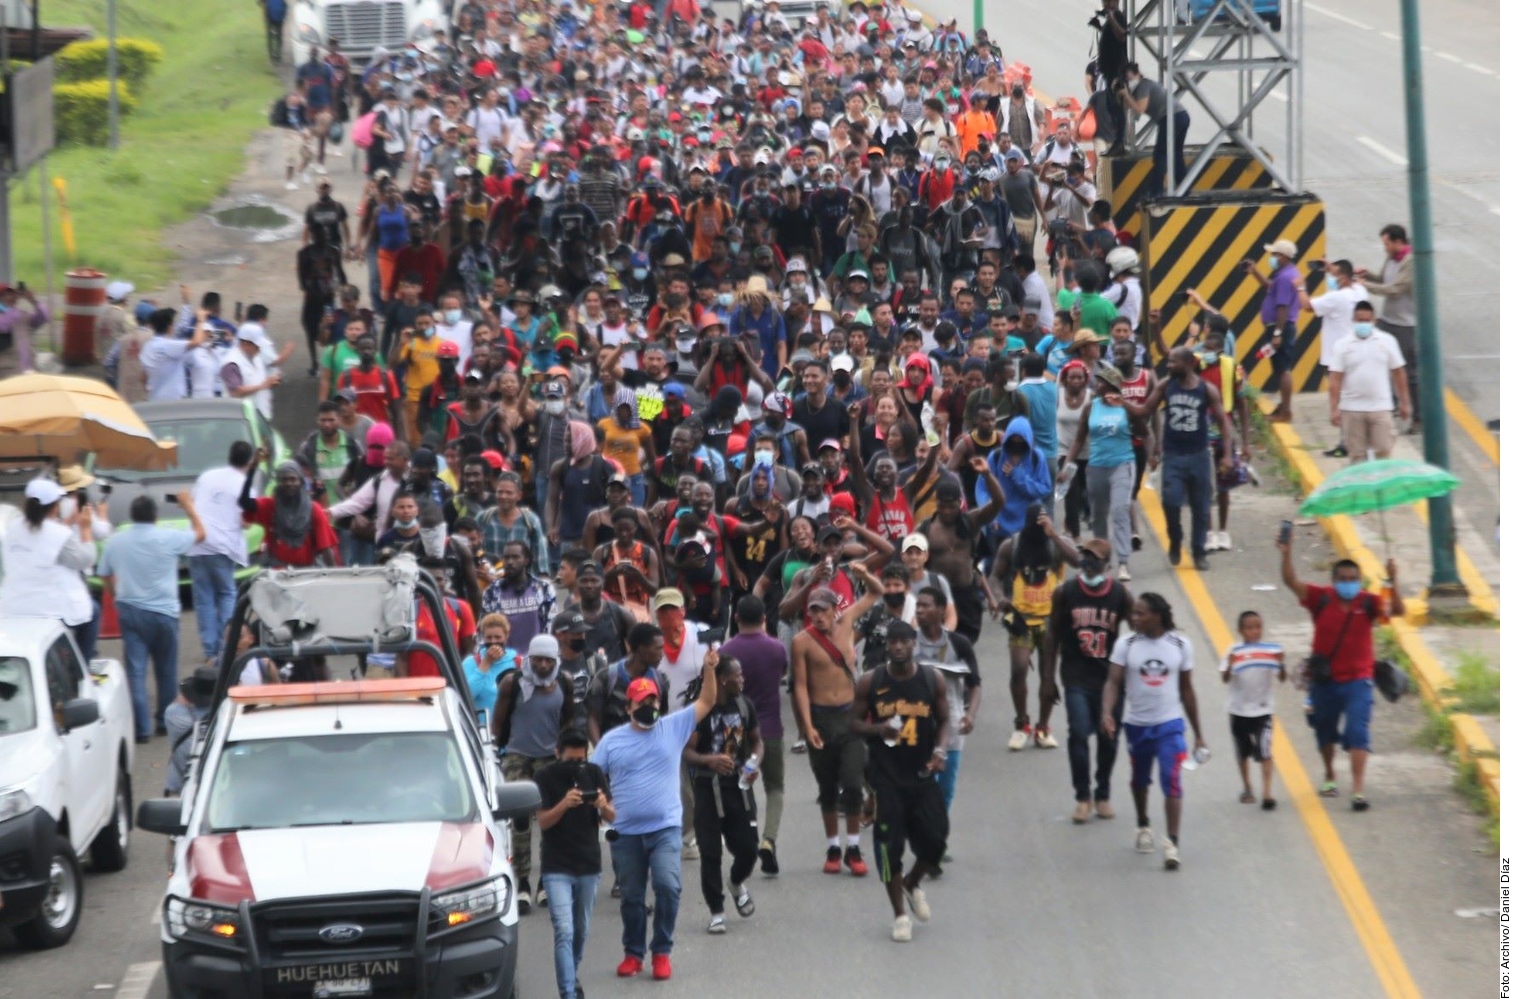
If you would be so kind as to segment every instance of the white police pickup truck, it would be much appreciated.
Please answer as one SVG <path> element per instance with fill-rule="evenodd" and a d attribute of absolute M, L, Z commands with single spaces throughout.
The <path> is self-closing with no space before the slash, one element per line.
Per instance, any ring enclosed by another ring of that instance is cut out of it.
<path fill-rule="evenodd" d="M 87 855 L 93 871 L 114 872 L 126 867 L 131 825 L 131 769 L 134 752 L 133 722 L 128 681 L 119 661 L 99 659 L 83 663 L 68 629 L 58 620 L 0 617 L 0 924 L 12 925 L 21 944 L 35 948 L 60 947 L 72 937 L 82 913 L 84 888 L 80 859 Z"/>
<path fill-rule="evenodd" d="M 138 827 L 176 837 L 172 870 L 162 904 L 161 939 L 170 997 L 406 997 L 511 999 L 515 994 L 518 918 L 508 822 L 534 813 L 541 799 L 534 783 L 501 780 L 487 732 L 477 720 L 450 633 L 424 639 L 394 616 L 409 604 L 437 621 L 442 598 L 429 577 L 397 561 L 378 569 L 288 570 L 268 573 L 246 588 L 231 621 L 234 634 L 256 608 L 259 636 L 251 649 L 226 652 L 212 705 L 195 738 L 182 798 L 142 802 Z M 416 676 L 234 687 L 253 655 L 287 661 L 319 655 L 329 676 L 343 675 L 338 658 L 377 650 L 396 654 Z"/>

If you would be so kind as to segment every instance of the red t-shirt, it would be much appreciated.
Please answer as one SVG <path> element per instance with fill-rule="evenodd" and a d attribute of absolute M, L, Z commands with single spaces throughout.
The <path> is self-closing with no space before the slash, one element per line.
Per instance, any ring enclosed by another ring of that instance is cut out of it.
<path fill-rule="evenodd" d="M 914 519 L 908 498 L 903 489 L 896 488 L 894 499 L 886 501 L 876 492 L 868 512 L 866 527 L 892 541 L 901 541 L 914 529 Z"/>
<path fill-rule="evenodd" d="M 444 598 L 444 606 L 448 625 L 452 629 L 459 648 L 476 633 L 472 609 L 466 602 L 450 598 Z M 418 601 L 416 629 L 417 640 L 431 643 L 443 647 L 427 604 Z M 432 655 L 423 651 L 407 652 L 408 671 L 410 676 L 440 676 L 439 669 Z"/>
<path fill-rule="evenodd" d="M 277 565 L 291 567 L 306 567 L 314 565 L 316 555 L 323 551 L 336 549 L 338 540 L 329 520 L 326 510 L 318 504 L 313 504 L 311 525 L 302 545 L 297 548 L 292 548 L 280 541 L 273 531 L 275 502 L 274 498 L 265 496 L 256 498 L 257 510 L 251 514 L 243 512 L 243 523 L 261 525 L 264 530 L 264 549 L 271 561 Z"/>
<path fill-rule="evenodd" d="M 1374 674 L 1375 651 L 1373 637 L 1374 625 L 1384 619 L 1384 603 L 1377 594 L 1362 593 L 1350 604 L 1344 603 L 1330 586 L 1307 586 L 1307 596 L 1299 602 L 1313 617 L 1315 625 L 1311 648 L 1312 653 L 1332 657 L 1332 678 L 1337 683 L 1372 678 Z"/>
<path fill-rule="evenodd" d="M 400 398 L 398 386 L 392 373 L 376 365 L 366 373 L 359 367 L 350 368 L 342 373 L 338 380 L 338 388 L 351 388 L 356 394 L 355 406 L 358 412 L 377 422 L 389 423 L 390 417 L 390 404 Z"/>

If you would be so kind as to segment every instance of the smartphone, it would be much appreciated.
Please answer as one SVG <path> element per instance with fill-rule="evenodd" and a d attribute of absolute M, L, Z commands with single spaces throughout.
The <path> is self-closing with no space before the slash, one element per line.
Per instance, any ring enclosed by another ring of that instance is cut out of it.
<path fill-rule="evenodd" d="M 1321 273 L 1325 271 L 1326 267 L 1325 262 L 1320 260 L 1312 260 L 1308 262 L 1308 266 L 1311 271 L 1317 273 Z"/>
<path fill-rule="evenodd" d="M 176 495 L 170 494 L 165 497 L 165 500 L 167 503 L 177 505 L 179 501 Z"/>
<path fill-rule="evenodd" d="M 1294 525 L 1292 521 L 1286 519 L 1281 521 L 1279 530 L 1278 539 L 1280 543 L 1287 544 L 1291 543 L 1292 537 L 1292 532 Z"/>

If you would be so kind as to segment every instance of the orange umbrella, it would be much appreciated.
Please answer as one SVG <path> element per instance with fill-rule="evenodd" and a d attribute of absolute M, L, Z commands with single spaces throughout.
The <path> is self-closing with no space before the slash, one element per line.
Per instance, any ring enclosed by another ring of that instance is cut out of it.
<path fill-rule="evenodd" d="M 177 444 L 157 441 L 135 411 L 108 384 L 91 378 L 31 373 L 0 380 L 0 458 L 56 457 L 62 465 L 81 460 L 85 454 L 94 453 L 99 464 L 109 467 L 159 471 L 177 464 Z"/>

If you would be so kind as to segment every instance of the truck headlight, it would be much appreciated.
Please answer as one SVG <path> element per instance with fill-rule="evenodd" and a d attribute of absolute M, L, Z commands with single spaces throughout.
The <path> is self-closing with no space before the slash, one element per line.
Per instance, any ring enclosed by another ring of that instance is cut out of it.
<path fill-rule="evenodd" d="M 507 877 L 503 874 L 488 880 L 434 896 L 431 900 L 432 912 L 431 926 L 434 932 L 441 931 L 498 916 L 504 913 L 510 896 L 510 887 Z"/>
<path fill-rule="evenodd" d="M 197 900 L 185 900 L 170 896 L 165 903 L 164 922 L 174 939 L 182 939 L 188 936 L 207 937 L 235 943 L 240 933 L 238 912 L 233 908 Z"/>
<path fill-rule="evenodd" d="M 0 790 L 0 822 L 27 813 L 33 806 L 30 796 L 23 787 L 14 787 L 8 789 Z"/>
<path fill-rule="evenodd" d="M 320 31 L 314 25 L 308 24 L 300 24 L 296 30 L 296 36 L 299 42 L 308 45 L 318 45 L 322 42 Z"/>

